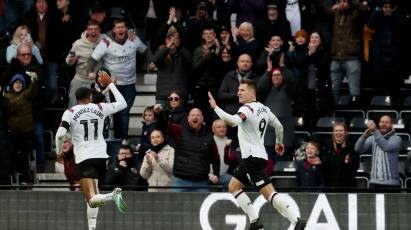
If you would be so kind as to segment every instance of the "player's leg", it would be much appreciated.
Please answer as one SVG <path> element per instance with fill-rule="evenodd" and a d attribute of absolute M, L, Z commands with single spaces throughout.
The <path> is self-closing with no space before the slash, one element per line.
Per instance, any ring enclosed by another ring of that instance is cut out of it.
<path fill-rule="evenodd" d="M 267 201 L 269 201 L 280 214 L 286 218 L 296 227 L 293 228 L 297 230 L 302 229 L 304 229 L 305 225 L 305 223 L 301 220 L 299 208 L 294 199 L 289 196 L 285 194 L 281 194 L 275 191 L 275 189 L 271 183 L 270 183 L 261 188 L 260 191 L 263 194 Z"/>
<path fill-rule="evenodd" d="M 98 181 L 94 181 L 93 179 L 87 178 L 81 178 L 79 182 L 87 201 L 87 213 L 88 229 L 91 230 L 96 230 L 98 212 L 99 210 L 98 206 L 96 207 L 91 207 L 90 204 L 90 199 L 98 193 Z"/>
<path fill-rule="evenodd" d="M 249 218 L 251 224 L 250 229 L 260 229 L 264 226 L 259 222 L 259 217 L 257 212 L 254 207 L 250 199 L 243 189 L 245 185 L 250 182 L 247 176 L 247 172 L 246 159 L 243 159 L 235 172 L 229 183 L 229 191 L 234 197 L 237 201 L 239 205 L 244 212 Z M 254 228 L 254 225 L 259 226 L 259 228 Z"/>
<path fill-rule="evenodd" d="M 114 201 L 118 208 L 120 212 L 125 213 L 127 210 L 127 206 L 124 201 L 122 197 L 122 190 L 119 188 L 115 188 L 112 193 L 102 194 L 99 193 L 98 184 L 98 180 L 105 172 L 105 159 L 88 159 L 76 165 L 76 176 L 79 181 L 88 203 L 91 208 L 95 208 L 102 205 L 109 201 Z"/>

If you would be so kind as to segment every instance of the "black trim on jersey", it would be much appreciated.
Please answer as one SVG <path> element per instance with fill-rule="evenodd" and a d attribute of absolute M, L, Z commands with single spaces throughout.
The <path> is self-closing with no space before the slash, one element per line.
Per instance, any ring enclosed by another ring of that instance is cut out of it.
<path fill-rule="evenodd" d="M 245 121 L 246 119 L 246 115 L 244 113 L 238 112 L 237 115 L 242 119 L 240 120 Z"/>
<path fill-rule="evenodd" d="M 63 127 L 67 129 L 68 131 L 70 127 L 70 124 L 66 121 L 62 121 L 60 125 L 60 127 Z"/>

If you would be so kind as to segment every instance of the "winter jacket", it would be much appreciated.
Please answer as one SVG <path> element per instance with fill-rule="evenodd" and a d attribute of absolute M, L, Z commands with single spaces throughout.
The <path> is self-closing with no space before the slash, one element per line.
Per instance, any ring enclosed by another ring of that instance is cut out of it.
<path fill-rule="evenodd" d="M 147 154 L 144 158 L 142 165 L 140 169 L 140 174 L 143 178 L 147 179 L 149 186 L 171 186 L 175 149 L 169 145 L 165 145 L 158 153 L 158 159 L 153 162 L 149 163 L 147 159 L 148 158 Z M 151 188 L 147 191 L 151 192 L 166 191 L 169 189 Z"/>

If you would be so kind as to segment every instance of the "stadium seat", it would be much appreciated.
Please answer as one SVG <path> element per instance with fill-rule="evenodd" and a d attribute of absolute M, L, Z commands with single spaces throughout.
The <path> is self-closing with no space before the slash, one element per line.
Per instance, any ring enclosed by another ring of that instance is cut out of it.
<path fill-rule="evenodd" d="M 334 117 L 342 117 L 346 120 L 344 121 L 348 121 L 355 117 L 361 117 L 365 118 L 365 111 L 363 110 L 351 109 L 348 109 L 344 110 L 335 110 L 333 114 Z"/>
<path fill-rule="evenodd" d="M 348 142 L 352 144 L 355 144 L 359 137 L 363 135 L 363 132 L 349 132 L 348 138 Z"/>
<path fill-rule="evenodd" d="M 403 125 L 403 129 L 406 130 L 410 131 L 411 129 L 411 110 L 401 110 L 399 114 L 399 117 L 398 124 L 402 124 Z"/>
<path fill-rule="evenodd" d="M 411 108 L 411 96 L 406 96 L 404 99 L 403 104 L 404 108 Z"/>
<path fill-rule="evenodd" d="M 332 131 L 327 132 L 323 132 L 319 131 L 317 132 L 313 132 L 312 134 L 312 138 L 318 142 L 321 146 L 323 146 L 329 141 L 332 139 Z"/>
<path fill-rule="evenodd" d="M 307 122 L 305 118 L 301 116 L 297 117 L 293 117 L 294 121 L 294 126 L 296 131 L 307 131 L 308 127 L 308 126 Z"/>
<path fill-rule="evenodd" d="M 370 104 L 370 108 L 375 109 L 387 109 L 392 108 L 393 104 L 393 99 L 389 96 L 373 96 L 371 99 Z"/>
<path fill-rule="evenodd" d="M 331 131 L 333 126 L 336 122 L 345 122 L 345 119 L 342 117 L 321 117 L 317 120 L 316 124 L 316 128 L 318 131 L 322 131 L 324 129 L 327 131 Z"/>
<path fill-rule="evenodd" d="M 348 126 L 350 131 L 363 131 L 367 129 L 367 125 L 366 124 L 368 120 L 367 118 L 361 117 L 354 117 L 349 121 L 349 125 Z"/>
<path fill-rule="evenodd" d="M 394 120 L 395 124 L 398 121 L 399 115 L 397 111 L 395 110 L 368 110 L 366 114 L 366 117 L 370 120 L 374 120 L 374 122 L 378 124 L 379 120 L 383 115 L 387 115 L 391 116 Z"/>
<path fill-rule="evenodd" d="M 275 186 L 277 188 L 297 188 L 296 171 L 294 161 L 279 161 L 274 163 L 273 176 L 270 178 L 272 182 Z"/>
<path fill-rule="evenodd" d="M 300 148 L 299 147 L 303 144 L 301 143 L 306 142 L 311 138 L 311 134 L 307 131 L 295 131 L 294 134 L 294 145 L 293 143 L 294 149 Z"/>

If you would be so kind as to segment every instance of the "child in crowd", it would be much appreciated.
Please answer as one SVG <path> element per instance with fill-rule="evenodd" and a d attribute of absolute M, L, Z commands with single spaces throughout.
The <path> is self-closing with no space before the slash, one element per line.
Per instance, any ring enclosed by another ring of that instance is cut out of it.
<path fill-rule="evenodd" d="M 320 146 L 318 142 L 311 140 L 306 143 L 305 149 L 305 158 L 300 160 L 296 160 L 297 183 L 300 188 L 307 188 L 311 189 L 323 186 L 323 177 L 321 171 L 321 161 L 319 157 L 320 150 Z"/>

